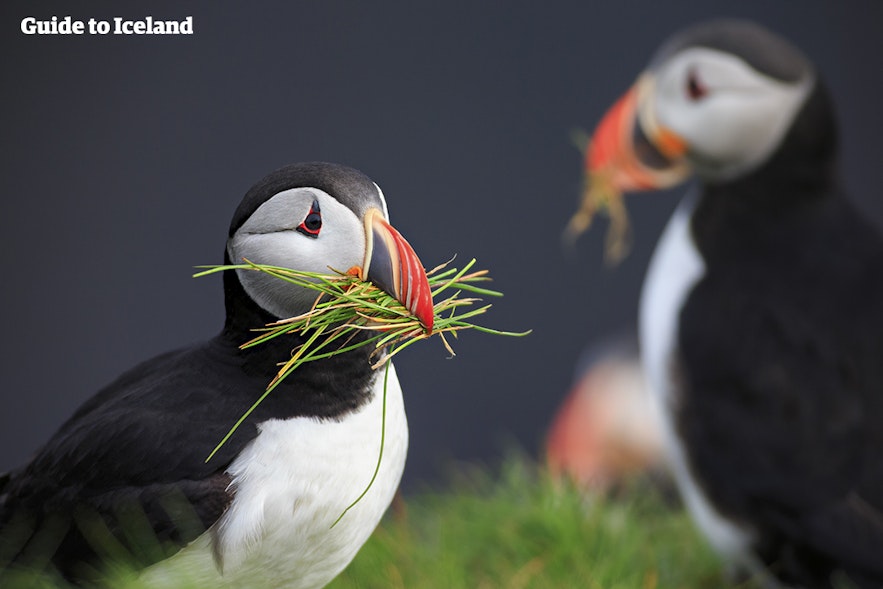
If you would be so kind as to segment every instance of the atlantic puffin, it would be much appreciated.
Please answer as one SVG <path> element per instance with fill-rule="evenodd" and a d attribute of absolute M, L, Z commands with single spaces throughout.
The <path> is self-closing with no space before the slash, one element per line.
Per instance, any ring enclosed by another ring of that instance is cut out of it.
<path fill-rule="evenodd" d="M 223 274 L 226 319 L 221 333 L 206 342 L 160 355 L 129 370 L 84 403 L 26 465 L 0 481 L 0 578 L 18 569 L 48 569 L 76 582 L 91 581 L 106 562 L 121 558 L 142 569 L 141 578 L 150 587 L 174 586 L 319 588 L 341 573 L 373 531 L 393 498 L 404 468 L 409 433 L 396 369 L 373 369 L 372 345 L 302 365 L 272 392 L 211 460 L 205 461 L 214 447 L 266 388 L 282 363 L 307 334 L 272 340 L 255 348 L 240 349 L 265 324 L 309 310 L 316 293 L 255 271 L 239 270 Z M 297 163 L 272 172 L 249 189 L 233 215 L 224 254 L 226 263 L 250 261 L 318 272 L 356 271 L 402 302 L 430 330 L 434 311 L 425 271 L 413 249 L 389 223 L 386 202 L 379 186 L 358 170 L 331 163 Z M 380 452 L 384 383 L 386 387 L 384 448 L 378 476 L 365 496 L 335 524 L 343 512 L 369 484 Z"/>
<path fill-rule="evenodd" d="M 636 83 L 602 118 L 593 136 L 586 163 L 589 174 L 606 179 L 619 192 L 669 188 L 693 175 L 698 179 L 674 212 L 653 254 L 642 291 L 639 313 L 642 363 L 664 419 L 669 461 L 684 501 L 700 530 L 732 566 L 755 575 L 770 586 L 830 588 L 845 578 L 857 587 L 883 587 L 883 238 L 846 197 L 838 172 L 837 127 L 831 98 L 815 66 L 794 45 L 753 22 L 725 19 L 702 23 L 679 32 L 662 45 Z"/>

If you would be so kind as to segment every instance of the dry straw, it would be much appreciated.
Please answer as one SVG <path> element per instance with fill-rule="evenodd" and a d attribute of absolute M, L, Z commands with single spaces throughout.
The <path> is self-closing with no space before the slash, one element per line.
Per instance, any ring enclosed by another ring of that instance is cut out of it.
<path fill-rule="evenodd" d="M 628 214 L 624 205 L 622 192 L 617 186 L 615 180 L 616 170 L 607 167 L 592 171 L 588 171 L 584 179 L 579 209 L 570 219 L 563 233 L 564 242 L 571 246 L 580 235 L 589 229 L 595 216 L 599 213 L 606 215 L 610 223 L 605 239 L 604 250 L 605 261 L 610 265 L 614 266 L 623 260 L 630 250 L 632 238 Z M 582 152 L 584 157 L 590 146 L 590 140 L 584 131 L 574 131 L 571 138 L 573 143 Z"/>

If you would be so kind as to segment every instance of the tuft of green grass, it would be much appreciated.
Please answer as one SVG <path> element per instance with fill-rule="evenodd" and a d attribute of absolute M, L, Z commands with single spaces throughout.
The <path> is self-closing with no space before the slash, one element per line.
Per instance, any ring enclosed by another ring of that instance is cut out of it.
<path fill-rule="evenodd" d="M 239 347 L 246 348 L 258 345 L 285 334 L 300 333 L 307 336 L 305 342 L 295 348 L 288 359 L 280 362 L 281 367 L 264 392 L 239 418 L 206 458 L 207 463 L 277 385 L 304 363 L 325 358 L 364 346 L 373 345 L 372 357 L 378 358 L 371 368 L 389 367 L 389 360 L 399 352 L 414 343 L 437 335 L 451 355 L 455 354 L 445 335 L 456 338 L 459 332 L 470 329 L 490 334 L 520 337 L 529 334 L 495 330 L 472 323 L 474 318 L 486 312 L 491 304 L 473 307 L 483 299 L 475 297 L 461 297 L 464 291 L 477 295 L 499 297 L 503 294 L 477 285 L 491 280 L 487 270 L 470 271 L 477 261 L 473 258 L 461 269 L 447 267 L 451 261 L 435 267 L 426 274 L 433 302 L 433 320 L 430 328 L 425 325 L 394 297 L 361 277 L 361 271 L 342 272 L 329 268 L 332 274 L 323 274 L 257 263 L 244 259 L 244 264 L 215 266 L 205 266 L 195 277 L 231 270 L 257 271 L 317 293 L 311 308 L 298 316 L 282 319 L 255 330 L 260 334 Z M 354 502 L 344 509 L 332 526 L 336 525 L 345 514 L 364 497 L 373 484 L 381 465 L 385 437 L 387 377 L 383 376 L 383 406 L 380 449 L 373 474 L 366 487 Z M 365 338 L 353 338 L 359 332 L 370 334 Z M 434 301 L 444 293 L 448 293 L 440 302 Z"/>
<path fill-rule="evenodd" d="M 446 298 L 433 304 L 434 326 L 430 332 L 400 301 L 357 275 L 332 270 L 330 275 L 256 263 L 245 259 L 243 264 L 206 266 L 193 277 L 201 277 L 218 272 L 234 270 L 256 271 L 317 293 L 314 303 L 308 311 L 298 316 L 286 318 L 255 330 L 260 334 L 239 347 L 247 348 L 259 345 L 277 337 L 297 332 L 310 335 L 303 344 L 294 349 L 290 357 L 279 362 L 281 367 L 264 392 L 231 428 L 206 459 L 207 463 L 221 447 L 276 386 L 304 363 L 325 358 L 364 346 L 374 345 L 373 355 L 378 358 L 372 368 L 380 368 L 399 352 L 417 342 L 437 335 L 453 357 L 454 351 L 445 335 L 456 338 L 460 331 L 474 330 L 488 334 L 521 337 L 531 333 L 501 331 L 474 324 L 474 318 L 485 313 L 492 305 L 473 306 L 482 298 L 460 296 L 465 291 L 476 295 L 502 297 L 502 293 L 477 285 L 491 280 L 487 270 L 470 271 L 477 261 L 473 259 L 461 269 L 447 267 L 449 263 L 441 264 L 426 273 L 433 300 L 446 292 Z M 361 339 L 352 338 L 356 332 L 370 332 L 369 337 Z"/>
<path fill-rule="evenodd" d="M 658 490 L 647 482 L 634 481 L 614 496 L 587 495 L 570 484 L 558 482 L 523 459 L 508 460 L 497 477 L 480 468 L 463 477 L 448 491 L 427 491 L 396 503 L 390 513 L 347 570 L 329 585 L 329 589 L 546 589 L 579 588 L 604 589 L 717 589 L 736 588 L 722 577 L 720 562 L 694 529 L 686 514 L 666 501 Z M 739 585 L 740 589 L 748 589 L 754 585 Z"/>

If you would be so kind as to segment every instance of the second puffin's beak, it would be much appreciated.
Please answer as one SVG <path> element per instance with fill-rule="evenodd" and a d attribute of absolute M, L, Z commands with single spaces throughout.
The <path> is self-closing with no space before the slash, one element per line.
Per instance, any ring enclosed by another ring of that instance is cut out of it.
<path fill-rule="evenodd" d="M 370 282 L 395 298 L 415 316 L 428 333 L 433 332 L 434 312 L 431 292 L 425 270 L 413 249 L 400 233 L 388 223 L 380 210 L 372 208 L 367 213 L 364 220 L 367 239 L 365 260 L 359 277 Z"/>
<path fill-rule="evenodd" d="M 690 171 L 686 161 L 687 144 L 681 137 L 658 123 L 655 114 L 655 80 L 651 72 L 646 72 L 638 80 L 606 113 L 596 128 L 585 152 L 585 184 L 579 209 L 571 218 L 565 231 L 565 237 L 571 241 L 588 229 L 596 212 L 604 210 L 611 221 L 605 244 L 605 258 L 611 263 L 616 263 L 624 257 L 629 248 L 629 224 L 622 197 L 625 192 L 665 188 L 681 182 L 688 176 Z"/>
<path fill-rule="evenodd" d="M 666 188 L 683 181 L 690 173 L 684 157 L 688 146 L 682 138 L 658 123 L 653 109 L 654 79 L 651 73 L 644 73 L 633 86 L 609 109 L 596 128 L 586 153 L 585 166 L 590 177 L 601 178 L 614 190 L 620 193 L 624 192 Z"/>

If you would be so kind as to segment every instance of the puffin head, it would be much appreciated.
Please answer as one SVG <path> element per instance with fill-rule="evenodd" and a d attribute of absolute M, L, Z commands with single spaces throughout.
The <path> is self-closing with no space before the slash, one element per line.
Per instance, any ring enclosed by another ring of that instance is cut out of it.
<path fill-rule="evenodd" d="M 589 174 L 602 174 L 620 192 L 665 188 L 683 181 L 694 172 L 706 183 L 722 183 L 746 176 L 771 161 L 787 141 L 792 158 L 801 161 L 829 156 L 826 151 L 834 142 L 833 110 L 809 60 L 793 45 L 756 24 L 740 20 L 717 20 L 693 26 L 673 36 L 661 47 L 636 82 L 611 108 L 597 126 L 585 159 Z"/>
<path fill-rule="evenodd" d="M 385 199 L 378 185 L 359 171 L 339 164 L 314 162 L 292 164 L 270 173 L 249 190 L 236 210 L 232 219 L 225 253 L 228 262 L 240 263 L 245 259 L 257 263 L 327 274 L 334 270 L 353 273 L 377 286 L 401 302 L 430 332 L 433 324 L 433 304 L 425 270 L 411 246 L 389 223 Z M 238 308 L 251 303 L 276 319 L 294 316 L 310 310 L 317 293 L 257 271 L 237 270 L 235 274 L 227 273 L 224 280 L 237 282 L 225 284 L 228 324 L 237 321 Z M 243 290 L 248 300 L 242 300 Z"/>

